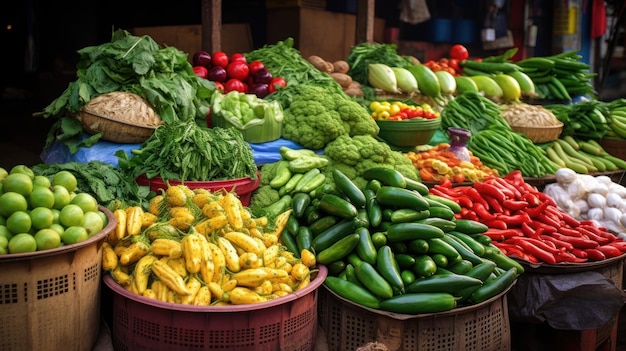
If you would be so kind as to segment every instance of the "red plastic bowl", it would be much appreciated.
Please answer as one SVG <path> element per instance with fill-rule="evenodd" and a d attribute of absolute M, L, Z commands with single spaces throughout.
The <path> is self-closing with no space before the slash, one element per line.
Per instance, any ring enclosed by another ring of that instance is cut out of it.
<path fill-rule="evenodd" d="M 260 175 L 258 172 L 255 180 L 248 177 L 229 180 L 211 181 L 192 181 L 170 180 L 166 183 L 161 177 L 147 178 L 144 174 L 136 178 L 137 184 L 141 186 L 149 186 L 152 191 L 158 192 L 161 190 L 166 190 L 168 185 L 175 185 L 184 184 L 190 189 L 206 189 L 213 192 L 221 190 L 230 191 L 234 189 L 235 192 L 244 206 L 249 206 L 252 193 L 258 188 L 260 181 Z"/>

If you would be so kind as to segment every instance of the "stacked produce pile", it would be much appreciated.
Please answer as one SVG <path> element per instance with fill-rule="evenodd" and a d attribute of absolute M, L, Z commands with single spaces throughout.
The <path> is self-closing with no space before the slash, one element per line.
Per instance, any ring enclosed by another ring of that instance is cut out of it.
<path fill-rule="evenodd" d="M 258 303 L 281 297 L 306 287 L 311 280 L 311 270 L 315 268 L 315 258 L 312 253 L 305 251 L 296 254 L 284 249 L 279 240 L 291 210 L 283 213 L 272 223 L 265 217 L 254 218 L 233 192 L 212 192 L 201 189 L 193 191 L 183 185 L 169 186 L 165 193 L 152 198 L 146 212 L 139 205 L 117 209 L 114 214 L 118 220 L 118 225 L 104 243 L 102 268 L 109 272 L 116 282 L 135 294 L 165 302 L 202 306 L 216 306 Z"/>
<path fill-rule="evenodd" d="M 489 237 L 494 245 L 507 255 L 518 258 L 529 264 L 541 264 L 555 265 L 561 263 L 583 263 L 621 256 L 626 252 L 626 246 L 623 240 L 596 222 L 588 220 L 580 220 L 563 211 L 553 197 L 537 190 L 537 188 L 525 182 L 518 170 L 501 177 L 493 177 L 469 186 L 452 187 L 443 185 L 437 185 L 431 189 L 432 193 L 456 202 L 462 207 L 457 217 L 478 221 L 487 227 L 483 234 Z"/>

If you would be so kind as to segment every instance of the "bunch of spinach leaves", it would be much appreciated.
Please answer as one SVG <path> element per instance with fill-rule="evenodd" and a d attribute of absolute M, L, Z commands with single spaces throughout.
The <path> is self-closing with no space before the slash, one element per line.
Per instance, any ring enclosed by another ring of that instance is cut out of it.
<path fill-rule="evenodd" d="M 149 36 L 135 36 L 124 30 L 119 29 L 113 32 L 111 41 L 97 46 L 90 46 L 77 51 L 80 57 L 77 66 L 77 79 L 69 84 L 65 91 L 45 108 L 41 114 L 44 117 L 60 117 L 52 127 L 46 141 L 46 147 L 58 140 L 64 142 L 73 153 L 81 146 L 90 146 L 100 139 L 100 134 L 83 139 L 81 124 L 72 116 L 96 96 L 115 91 L 132 92 L 146 99 L 165 123 L 170 123 L 181 120 L 194 120 L 198 123 L 206 123 L 205 117 L 210 110 L 209 101 L 215 90 L 215 84 L 208 80 L 200 78 L 194 73 L 187 54 L 173 47 L 161 47 Z"/>

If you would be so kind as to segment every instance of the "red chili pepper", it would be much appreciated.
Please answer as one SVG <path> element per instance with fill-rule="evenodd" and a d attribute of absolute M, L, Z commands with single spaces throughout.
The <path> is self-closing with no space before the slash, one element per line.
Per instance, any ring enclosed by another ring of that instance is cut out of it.
<path fill-rule="evenodd" d="M 556 228 L 560 228 L 561 226 L 560 222 L 550 216 L 546 215 L 546 213 L 544 212 L 536 216 L 537 220 L 544 223 L 554 227 Z"/>
<path fill-rule="evenodd" d="M 557 239 L 554 237 L 550 235 L 544 234 L 546 235 L 541 235 L 541 239 L 545 241 L 550 241 L 554 243 L 557 247 L 562 248 L 568 251 L 572 251 L 576 248 L 570 243 L 562 240 Z"/>
<path fill-rule="evenodd" d="M 557 239 L 567 242 L 571 243 L 575 248 L 583 249 L 592 249 L 597 247 L 598 243 L 592 240 L 587 239 L 580 237 L 574 237 L 558 233 L 550 234 Z"/>
<path fill-rule="evenodd" d="M 564 226 L 562 226 L 558 228 L 558 233 L 568 236 L 573 237 L 583 238 L 583 236 L 581 232 L 577 230 Z"/>
<path fill-rule="evenodd" d="M 604 238 L 610 242 L 617 240 L 617 237 L 613 234 L 609 232 L 605 229 L 601 229 L 601 228 L 596 226 L 593 224 L 581 224 L 581 227 L 586 229 Z"/>
<path fill-rule="evenodd" d="M 508 227 L 506 223 L 500 220 L 492 219 L 494 220 L 484 221 L 483 220 L 483 224 L 484 224 L 491 228 L 498 229 L 507 229 Z"/>
<path fill-rule="evenodd" d="M 519 213 L 512 215 L 497 214 L 496 219 L 504 221 L 508 226 L 520 225 L 525 222 L 529 223 L 533 220 L 524 212 L 519 212 Z"/>
<path fill-rule="evenodd" d="M 561 252 L 560 251 L 553 242 L 546 242 L 540 239 L 533 238 L 527 237 L 514 237 L 509 239 L 506 242 L 518 243 L 518 241 L 523 241 L 531 243 L 541 249 L 548 252 L 555 254 L 559 252 Z"/>
<path fill-rule="evenodd" d="M 505 242 L 501 242 L 495 241 L 497 242 L 493 242 L 493 245 L 497 247 L 499 249 L 504 253 L 506 254 L 509 250 L 521 250 L 521 247 L 516 244 Z"/>
<path fill-rule="evenodd" d="M 482 182 L 475 182 L 473 185 L 476 190 L 482 195 L 488 195 L 493 197 L 497 200 L 502 203 L 507 198 L 500 188 L 497 187 L 492 184 L 490 184 Z"/>
<path fill-rule="evenodd" d="M 503 213 L 504 210 L 501 203 L 498 200 L 491 196 L 487 195 L 483 195 L 483 197 L 488 204 L 488 208 L 493 212 L 496 213 Z"/>
<path fill-rule="evenodd" d="M 563 217 L 565 214 L 565 212 L 561 211 L 558 207 L 554 206 L 547 206 L 545 210 L 546 215 L 548 215 L 559 221 L 563 219 Z"/>
<path fill-rule="evenodd" d="M 587 262 L 587 259 L 578 257 L 572 253 L 567 251 L 564 251 L 554 255 L 557 263 L 582 263 Z"/>
<path fill-rule="evenodd" d="M 513 170 L 513 171 L 509 173 L 503 177 L 505 180 L 511 181 L 512 185 L 518 186 L 523 183 L 525 183 L 523 176 L 520 170 Z"/>
<path fill-rule="evenodd" d="M 589 261 L 599 261 L 604 260 L 606 259 L 606 255 L 601 251 L 597 249 L 593 248 L 583 250 L 587 253 L 587 257 Z"/>
<path fill-rule="evenodd" d="M 530 226 L 536 230 L 538 230 L 538 228 L 542 228 L 545 234 L 551 234 L 557 232 L 557 228 L 548 224 L 541 222 L 537 220 L 532 220 L 529 224 Z"/>
<path fill-rule="evenodd" d="M 462 208 L 460 213 L 460 217 L 464 219 L 469 219 L 477 221 L 479 221 L 479 218 L 473 210 L 463 207 Z"/>
<path fill-rule="evenodd" d="M 452 188 L 452 182 L 450 178 L 448 177 L 444 177 L 439 184 L 444 187 L 451 188 Z"/>
<path fill-rule="evenodd" d="M 458 201 L 456 201 L 462 208 L 466 208 L 471 209 L 473 206 L 473 201 L 469 198 L 463 195 L 455 199 Z"/>
<path fill-rule="evenodd" d="M 567 213 L 561 211 L 561 220 L 562 220 L 568 225 L 575 228 L 579 226 L 581 224 L 578 220 Z"/>
<path fill-rule="evenodd" d="M 587 259 L 588 255 L 586 251 L 576 248 L 574 248 L 568 251 L 572 252 L 571 253 L 580 258 L 582 258 Z"/>
<path fill-rule="evenodd" d="M 529 206 L 534 207 L 539 206 L 541 202 L 538 196 L 533 193 L 528 192 L 520 196 L 522 200 L 524 200 L 528 202 Z"/>
<path fill-rule="evenodd" d="M 521 239 L 514 242 L 518 245 L 527 253 L 534 256 L 540 260 L 546 263 L 551 264 L 556 264 L 556 259 L 554 253 L 548 251 L 538 246 L 534 243 L 530 241 L 525 238 Z"/>
<path fill-rule="evenodd" d="M 473 209 L 478 216 L 482 220 L 491 220 L 495 219 L 495 215 L 490 212 L 482 203 L 478 202 L 474 202 L 474 204 Z"/>
<path fill-rule="evenodd" d="M 477 190 L 478 189 L 473 188 L 469 188 L 466 192 L 466 195 L 474 202 L 478 202 L 482 203 L 485 207 L 488 207 L 488 203 L 486 201 Z"/>
<path fill-rule="evenodd" d="M 445 197 L 451 199 L 453 199 L 459 196 L 459 193 L 451 188 L 441 186 L 438 184 L 433 187 L 429 190 L 434 193 L 433 194 Z"/>
<path fill-rule="evenodd" d="M 519 229 L 514 228 L 508 229 L 501 229 L 489 228 L 486 232 L 482 233 L 482 234 L 487 236 L 496 241 L 503 241 L 509 238 L 516 236 L 523 236 L 523 232 Z"/>
<path fill-rule="evenodd" d="M 622 255 L 622 251 L 615 247 L 610 245 L 602 245 L 595 248 L 598 250 L 602 252 L 607 258 L 611 258 L 620 256 Z"/>
<path fill-rule="evenodd" d="M 523 222 L 520 227 L 522 231 L 526 237 L 536 237 L 538 236 L 537 231 L 535 228 L 531 227 L 529 223 Z"/>
<path fill-rule="evenodd" d="M 515 186 L 505 179 L 500 177 L 495 177 L 495 176 L 490 178 L 502 189 L 509 198 L 519 199 L 522 195 L 521 193 Z"/>
<path fill-rule="evenodd" d="M 513 211 L 522 210 L 528 208 L 528 202 L 521 200 L 506 199 L 502 202 L 502 206 L 508 209 Z"/>
<path fill-rule="evenodd" d="M 612 240 L 610 239 L 597 234 L 583 226 L 581 226 L 576 229 L 578 230 L 584 235 L 588 238 L 597 242 L 601 245 L 605 245 L 611 242 Z"/>
<path fill-rule="evenodd" d="M 545 201 L 540 203 L 535 207 L 530 207 L 526 209 L 526 213 L 532 218 L 536 218 L 538 215 L 542 214 L 549 205 L 549 202 Z"/>
<path fill-rule="evenodd" d="M 553 198 L 546 194 L 542 192 L 536 192 L 535 195 L 542 201 L 549 201 L 552 206 L 557 207 L 558 205 Z"/>

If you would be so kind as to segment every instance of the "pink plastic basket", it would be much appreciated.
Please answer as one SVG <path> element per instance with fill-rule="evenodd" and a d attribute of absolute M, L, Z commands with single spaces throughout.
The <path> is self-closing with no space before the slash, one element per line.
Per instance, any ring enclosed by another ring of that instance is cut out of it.
<path fill-rule="evenodd" d="M 113 298 L 112 333 L 112 341 L 116 351 L 160 350 L 167 351 L 185 350 L 256 351 L 314 351 L 318 320 L 317 313 L 318 287 L 324 282 L 328 269 L 320 264 L 318 273 L 308 286 L 298 291 L 274 300 L 257 304 L 230 306 L 195 306 L 167 303 L 143 297 L 129 292 L 119 285 L 108 275 L 104 275 L 104 282 L 112 291 Z"/>
<path fill-rule="evenodd" d="M 147 178 L 144 174 L 136 178 L 137 184 L 141 186 L 149 186 L 152 191 L 159 192 L 161 189 L 166 190 L 168 185 L 166 184 L 175 185 L 183 184 L 192 189 L 206 189 L 212 191 L 217 191 L 223 189 L 227 191 L 234 189 L 235 192 L 244 206 L 249 206 L 252 193 L 258 188 L 260 181 L 260 174 L 257 174 L 257 176 L 254 180 L 248 177 L 229 180 L 211 181 L 192 181 L 170 180 L 166 183 L 161 177 Z"/>

